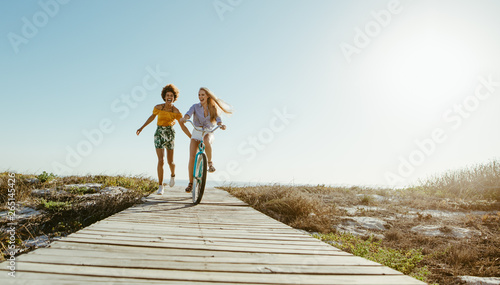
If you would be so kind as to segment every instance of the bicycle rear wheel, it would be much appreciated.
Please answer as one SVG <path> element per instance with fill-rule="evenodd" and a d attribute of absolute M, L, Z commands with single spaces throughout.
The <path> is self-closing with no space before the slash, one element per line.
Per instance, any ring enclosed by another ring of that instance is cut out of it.
<path fill-rule="evenodd" d="M 195 160 L 195 164 L 193 184 L 192 197 L 193 204 L 197 205 L 201 201 L 204 191 L 206 181 L 207 169 L 207 159 L 205 153 L 198 153 Z"/>

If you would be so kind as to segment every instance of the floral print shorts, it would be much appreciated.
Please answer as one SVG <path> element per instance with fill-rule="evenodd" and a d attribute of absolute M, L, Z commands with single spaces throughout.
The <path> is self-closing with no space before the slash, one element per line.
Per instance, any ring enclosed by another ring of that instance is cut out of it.
<path fill-rule="evenodd" d="M 170 150 L 174 150 L 174 146 L 175 132 L 172 126 L 158 126 L 156 131 L 154 135 L 154 140 L 155 148 L 159 149 L 166 148 Z"/>

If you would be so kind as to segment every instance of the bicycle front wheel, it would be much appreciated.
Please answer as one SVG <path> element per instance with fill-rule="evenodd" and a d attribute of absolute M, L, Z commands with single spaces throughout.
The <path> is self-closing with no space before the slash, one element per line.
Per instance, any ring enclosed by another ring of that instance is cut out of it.
<path fill-rule="evenodd" d="M 206 181 L 207 169 L 207 159 L 205 153 L 199 153 L 196 157 L 195 162 L 194 177 L 193 182 L 192 198 L 193 204 L 197 205 L 201 201 L 204 191 Z"/>

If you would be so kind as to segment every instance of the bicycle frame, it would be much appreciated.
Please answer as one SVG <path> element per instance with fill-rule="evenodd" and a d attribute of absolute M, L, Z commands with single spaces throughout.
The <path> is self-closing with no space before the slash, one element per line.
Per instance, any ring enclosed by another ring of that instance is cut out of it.
<path fill-rule="evenodd" d="M 192 121 L 187 120 L 194 128 L 202 133 L 201 139 L 198 146 L 198 151 L 195 155 L 195 159 L 193 167 L 193 174 L 192 172 L 193 180 L 193 191 L 192 189 L 193 203 L 198 204 L 201 200 L 203 194 L 206 181 L 207 161 L 206 157 L 205 150 L 204 138 L 206 134 L 211 133 L 218 129 L 221 126 L 218 126 L 210 130 L 202 128 L 196 127 Z M 198 157 L 202 158 L 201 162 L 198 161 Z"/>

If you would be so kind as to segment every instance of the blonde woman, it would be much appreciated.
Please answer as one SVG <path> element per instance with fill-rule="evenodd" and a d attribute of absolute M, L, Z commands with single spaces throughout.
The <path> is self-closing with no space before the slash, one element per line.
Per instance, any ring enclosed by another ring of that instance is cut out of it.
<path fill-rule="evenodd" d="M 149 117 L 142 127 L 137 130 L 135 134 L 139 135 L 146 126 L 154 120 L 156 116 L 158 116 L 157 125 L 157 129 L 154 135 L 154 142 L 158 159 L 157 171 L 159 183 L 159 186 L 157 194 L 161 195 L 164 193 L 163 184 L 164 162 L 164 154 L 166 149 L 167 162 L 171 173 L 169 185 L 172 188 L 175 184 L 175 165 L 173 161 L 174 151 L 175 132 L 173 128 L 175 124 L 175 120 L 178 120 L 183 131 L 188 137 L 192 137 L 188 129 L 180 119 L 182 119 L 182 115 L 179 111 L 173 104 L 178 98 L 180 92 L 174 84 L 169 84 L 163 88 L 161 95 L 165 103 L 156 105 L 153 110 L 153 114 Z"/>
<path fill-rule="evenodd" d="M 207 88 L 201 87 L 198 93 L 198 97 L 200 102 L 193 105 L 179 122 L 184 123 L 193 116 L 193 122 L 196 127 L 201 128 L 210 129 L 214 128 L 217 123 L 223 131 L 227 128 L 222 123 L 220 116 L 221 112 L 228 114 L 232 113 L 231 107 L 223 101 L 219 99 Z M 190 154 L 188 168 L 189 183 L 185 191 L 188 193 L 192 192 L 193 178 L 191 174 L 193 172 L 195 156 L 202 133 L 195 129 L 193 129 L 191 137 L 190 148 Z M 216 171 L 212 161 L 212 151 L 213 133 L 207 133 L 203 139 L 205 144 L 205 150 L 208 161 L 208 171 L 212 173 Z"/>

